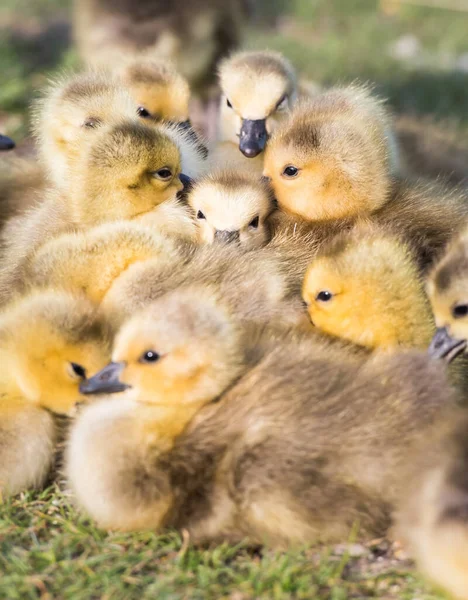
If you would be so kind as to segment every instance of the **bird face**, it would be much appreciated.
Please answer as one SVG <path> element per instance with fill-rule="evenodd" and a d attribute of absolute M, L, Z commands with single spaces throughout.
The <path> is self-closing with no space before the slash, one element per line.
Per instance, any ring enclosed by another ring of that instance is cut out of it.
<path fill-rule="evenodd" d="M 158 62 L 142 59 L 126 67 L 123 73 L 123 80 L 137 107 L 137 115 L 143 119 L 159 121 L 183 122 L 189 120 L 189 111 L 190 91 L 188 82 L 165 62 Z"/>
<path fill-rule="evenodd" d="M 10 334 L 0 333 L 8 356 L 8 373 L 13 383 L 27 400 L 58 414 L 71 414 L 76 404 L 86 399 L 79 393 L 79 385 L 88 373 L 94 372 L 108 362 L 110 353 L 105 325 L 94 316 L 94 307 L 82 298 L 76 298 L 70 295 L 45 292 L 26 300 L 16 313 L 9 326 Z"/>
<path fill-rule="evenodd" d="M 302 293 L 312 322 L 327 333 L 370 348 L 386 348 L 402 346 L 426 348 L 433 333 L 433 323 L 425 294 L 420 282 L 418 270 L 410 251 L 397 237 L 366 224 L 362 223 L 349 232 L 342 234 L 329 242 L 327 253 L 317 259 L 309 266 L 304 280 Z"/>
<path fill-rule="evenodd" d="M 127 322 L 118 334 L 112 355 L 112 363 L 80 386 L 84 394 L 114 393 L 120 392 L 140 403 L 168 407 L 201 405 L 214 399 L 222 392 L 236 374 L 240 363 L 238 334 L 226 315 L 203 290 L 191 289 L 186 293 L 182 290 L 167 295 Z"/>
<path fill-rule="evenodd" d="M 466 276 L 464 251 L 461 244 L 450 257 L 450 255 L 437 266 L 427 282 L 426 288 L 433 312 L 437 330 L 429 351 L 431 355 L 437 358 L 443 358 L 449 361 L 456 357 L 461 352 L 466 350 L 468 338 L 468 280 Z"/>
<path fill-rule="evenodd" d="M 215 242 L 228 243 L 238 243 L 248 249 L 258 248 L 266 244 L 269 238 L 269 229 L 266 221 L 273 208 L 269 194 L 263 186 L 253 186 L 241 185 L 225 186 L 215 181 L 197 183 L 188 198 L 188 203 L 192 208 L 196 218 L 201 243 L 211 244 Z"/>
<path fill-rule="evenodd" d="M 332 335 L 341 335 L 341 330 L 343 326 L 343 317 L 347 323 L 350 317 L 348 313 L 344 299 L 345 292 L 342 281 L 330 259 L 322 258 L 315 261 L 308 267 L 303 284 L 302 296 L 312 323 L 319 328 Z"/>
<path fill-rule="evenodd" d="M 18 383 L 26 398 L 32 402 L 59 414 L 72 414 L 76 405 L 85 400 L 79 391 L 79 386 L 88 373 L 92 373 L 107 363 L 109 352 L 100 347 L 99 343 L 70 344 L 60 343 L 60 340 L 50 336 L 45 345 L 42 337 L 40 342 L 41 350 L 33 349 L 24 357 L 19 360 L 18 373 Z"/>
<path fill-rule="evenodd" d="M 312 105 L 304 104 L 293 111 L 285 124 L 272 137 L 266 150 L 264 165 L 264 175 L 270 178 L 278 203 L 285 211 L 296 214 L 309 221 L 321 221 L 354 217 L 375 211 L 388 199 L 389 184 L 386 154 L 381 143 L 374 141 L 367 128 L 362 126 L 362 122 L 349 116 L 345 119 L 340 114 L 316 113 Z"/>
<path fill-rule="evenodd" d="M 304 281 L 302 294 L 312 323 L 327 334 L 347 340 L 362 346 L 373 348 L 393 347 L 398 345 L 399 323 L 394 323 L 390 312 L 386 312 L 380 297 L 375 298 L 382 291 L 378 289 L 378 282 L 356 275 L 349 273 L 345 276 L 340 273 L 333 260 L 319 259 L 316 264 L 311 265 L 308 270 Z"/>
<path fill-rule="evenodd" d="M 181 155 L 175 142 L 162 131 L 131 121 L 103 131 L 76 172 L 77 189 L 75 211 L 80 222 L 98 223 L 122 219 L 136 218 L 152 210 L 161 203 L 174 199 L 184 188 L 185 175 L 181 172 Z"/>
<path fill-rule="evenodd" d="M 287 78 L 276 73 L 260 74 L 248 69 L 239 69 L 232 72 L 221 73 L 221 83 L 223 94 L 221 102 L 221 141 L 230 141 L 239 145 L 239 150 L 248 158 L 253 158 L 259 155 L 265 148 L 269 137 L 276 128 L 280 124 L 291 107 L 294 100 L 294 94 L 291 83 Z"/>
<path fill-rule="evenodd" d="M 321 221 L 346 217 L 357 212 L 349 193 L 351 187 L 349 179 L 338 161 L 332 156 L 311 149 L 297 148 L 293 142 L 285 145 L 280 141 L 271 140 L 265 154 L 264 175 L 269 178 L 279 205 L 282 209 L 310 221 Z"/>

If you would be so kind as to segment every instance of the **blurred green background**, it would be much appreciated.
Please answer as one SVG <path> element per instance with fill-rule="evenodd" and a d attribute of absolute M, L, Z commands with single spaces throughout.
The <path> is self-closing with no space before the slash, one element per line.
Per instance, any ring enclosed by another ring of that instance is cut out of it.
<path fill-rule="evenodd" d="M 375 82 L 379 91 L 389 99 L 397 112 L 415 115 L 428 115 L 467 136 L 468 130 L 468 0 L 417 0 L 439 6 L 420 6 L 394 0 L 251 0 L 255 10 L 255 17 L 247 32 L 245 45 L 252 48 L 269 48 L 281 50 L 291 59 L 305 77 L 328 84 L 359 79 Z M 28 134 L 28 108 L 47 78 L 54 73 L 79 67 L 79 60 L 73 48 L 70 23 L 71 0 L 2 0 L 0 6 L 0 129 L 19 139 Z M 456 5 L 460 10 L 443 8 Z"/>

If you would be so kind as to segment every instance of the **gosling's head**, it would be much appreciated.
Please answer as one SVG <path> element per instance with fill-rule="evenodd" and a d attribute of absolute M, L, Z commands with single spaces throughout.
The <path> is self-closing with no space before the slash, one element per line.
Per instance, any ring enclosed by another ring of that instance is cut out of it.
<path fill-rule="evenodd" d="M 429 307 L 414 259 L 409 250 L 399 239 L 386 232 L 367 225 L 358 225 L 355 229 L 332 240 L 319 257 L 310 264 L 304 280 L 302 294 L 313 324 L 327 333 L 370 348 L 405 346 L 427 347 L 433 333 L 433 323 Z"/>
<path fill-rule="evenodd" d="M 260 247 L 269 241 L 269 230 L 267 222 L 267 218 L 274 208 L 272 193 L 267 183 L 254 176 L 241 172 L 224 170 L 207 175 L 196 182 L 188 197 L 188 202 L 196 217 L 199 234 L 199 240 L 203 243 L 221 242 L 226 243 L 231 242 L 240 243 L 244 248 L 251 249 Z"/>
<path fill-rule="evenodd" d="M 40 153 L 54 183 L 62 187 L 67 187 L 70 164 L 78 158 L 82 151 L 90 142 L 101 127 L 107 124 L 117 122 L 122 119 L 136 117 L 136 105 L 126 90 L 108 75 L 91 72 L 78 75 L 51 83 L 44 97 L 38 104 L 35 111 L 35 132 L 38 142 Z"/>
<path fill-rule="evenodd" d="M 230 141 L 239 145 L 239 149 L 247 158 L 252 158 L 260 154 L 265 148 L 267 139 L 282 120 L 295 101 L 297 96 L 295 71 L 290 63 L 278 52 L 238 52 L 222 62 L 219 69 L 219 80 L 222 92 L 219 132 L 220 141 Z"/>
<path fill-rule="evenodd" d="M 374 98 L 366 88 L 352 86 L 347 88 L 331 90 L 297 106 L 292 112 L 285 123 L 275 132 L 268 144 L 264 162 L 264 175 L 270 178 L 279 205 L 284 210 L 311 221 L 322 221 L 356 216 L 374 211 L 386 202 L 390 191 L 389 146 L 387 115 L 380 101 Z"/>
<path fill-rule="evenodd" d="M 137 107 L 137 113 L 141 118 L 159 121 L 165 120 L 178 123 L 187 122 L 189 118 L 190 89 L 187 80 L 177 72 L 175 68 L 166 61 L 159 61 L 155 59 L 141 57 L 127 64 L 122 71 L 122 78 L 124 85 L 129 91 Z"/>
<path fill-rule="evenodd" d="M 240 332 L 215 292 L 209 288 L 194 286 L 180 289 L 163 297 L 133 317 L 123 326 L 116 339 L 110 365 L 82 385 L 82 391 L 89 394 L 122 392 L 139 402 L 162 406 L 187 406 L 204 404 L 216 398 L 239 374 L 244 361 Z"/>
<path fill-rule="evenodd" d="M 122 219 L 131 219 L 148 212 L 164 202 L 175 198 L 189 180 L 182 171 L 181 152 L 176 141 L 165 128 L 149 127 L 135 121 L 126 121 L 112 127 L 102 129 L 84 154 L 83 158 L 74 169 L 74 188 L 72 208 L 76 220 L 83 224 L 91 224 Z"/>
<path fill-rule="evenodd" d="M 27 296 L 11 307 L 7 308 L 0 319 L 0 352 L 2 356 L 2 379 L 8 388 L 18 393 L 30 402 L 59 414 L 69 414 L 77 403 L 86 399 L 79 393 L 79 385 L 89 373 L 93 373 L 107 363 L 109 359 L 108 333 L 105 323 L 96 317 L 96 307 L 87 300 L 64 292 L 46 291 Z"/>
<path fill-rule="evenodd" d="M 429 352 L 434 356 L 451 360 L 461 352 L 466 351 L 468 338 L 468 237 L 466 233 L 452 243 L 444 257 L 435 266 L 428 279 L 426 287 L 428 295 L 432 308 L 437 329 L 436 333 Z"/>

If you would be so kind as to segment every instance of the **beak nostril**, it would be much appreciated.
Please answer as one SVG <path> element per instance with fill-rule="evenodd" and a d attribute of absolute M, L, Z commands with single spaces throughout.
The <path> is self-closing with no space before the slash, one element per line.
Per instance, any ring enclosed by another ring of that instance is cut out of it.
<path fill-rule="evenodd" d="M 223 243 L 227 243 L 238 242 L 240 239 L 240 232 L 238 231 L 227 231 L 217 230 L 215 233 L 215 240 L 216 240 Z"/>

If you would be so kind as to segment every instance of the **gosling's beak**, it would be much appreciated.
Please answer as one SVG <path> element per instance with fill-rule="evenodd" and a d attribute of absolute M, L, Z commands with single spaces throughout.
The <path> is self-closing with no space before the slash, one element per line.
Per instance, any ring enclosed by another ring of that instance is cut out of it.
<path fill-rule="evenodd" d="M 131 387 L 119 380 L 119 376 L 127 364 L 124 362 L 111 362 L 94 376 L 88 379 L 85 379 L 80 385 L 80 392 L 85 395 L 92 394 L 109 394 L 121 392 Z"/>
<path fill-rule="evenodd" d="M 240 134 L 239 150 L 248 158 L 253 158 L 260 154 L 264 150 L 267 140 L 266 121 L 265 119 L 255 120 L 243 119 Z"/>
<path fill-rule="evenodd" d="M 179 178 L 183 185 L 183 190 L 184 192 L 188 192 L 191 188 L 193 184 L 193 179 L 192 179 L 188 176 L 184 174 L 179 174 Z"/>
<path fill-rule="evenodd" d="M 192 126 L 190 119 L 186 119 L 188 120 L 177 122 L 177 127 L 184 131 L 189 130 L 193 127 Z"/>
<path fill-rule="evenodd" d="M 438 359 L 444 359 L 448 364 L 467 348 L 467 341 L 455 339 L 449 335 L 447 327 L 441 327 L 437 329 L 429 347 L 428 352 L 431 357 Z"/>
<path fill-rule="evenodd" d="M 13 140 L 6 136 L 0 134 L 0 150 L 10 150 L 15 148 L 15 144 Z"/>
<path fill-rule="evenodd" d="M 227 244 L 228 243 L 238 242 L 240 239 L 240 231 L 233 231 L 217 230 L 214 237 L 216 241 Z"/>

